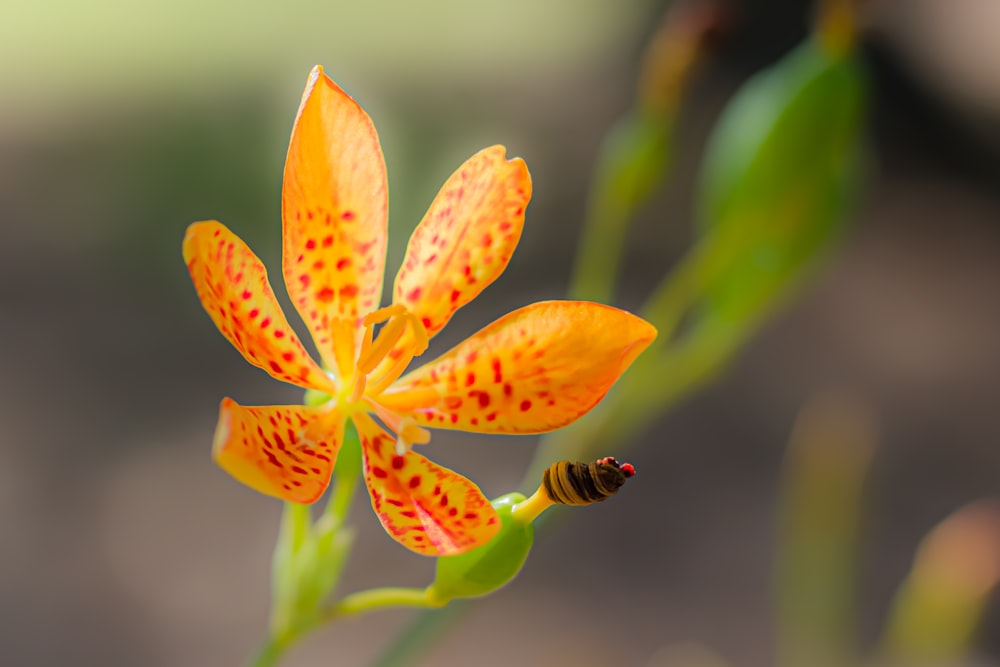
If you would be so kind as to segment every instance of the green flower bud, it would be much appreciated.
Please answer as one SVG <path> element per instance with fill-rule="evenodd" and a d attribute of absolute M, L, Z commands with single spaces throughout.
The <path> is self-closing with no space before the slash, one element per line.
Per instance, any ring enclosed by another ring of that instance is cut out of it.
<path fill-rule="evenodd" d="M 523 522 L 512 514 L 514 507 L 526 499 L 520 493 L 510 493 L 491 501 L 501 520 L 501 527 L 497 535 L 488 543 L 461 555 L 438 558 L 434 582 L 427 588 L 427 596 L 431 604 L 442 606 L 453 599 L 483 596 L 500 588 L 513 579 L 522 567 L 533 544 L 534 530 L 531 521 Z"/>

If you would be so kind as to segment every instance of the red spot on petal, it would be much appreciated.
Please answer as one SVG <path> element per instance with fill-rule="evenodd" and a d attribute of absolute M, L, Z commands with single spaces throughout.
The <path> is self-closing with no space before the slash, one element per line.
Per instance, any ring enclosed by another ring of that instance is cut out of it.
<path fill-rule="evenodd" d="M 457 515 L 458 513 L 458 509 L 453 507 L 448 510 L 448 515 L 453 517 Z"/>
<path fill-rule="evenodd" d="M 249 290 L 244 290 L 241 295 L 241 296 L 243 300 L 247 300 L 251 299 L 253 295 L 252 294 Z"/>
<path fill-rule="evenodd" d="M 302 288 L 307 288 L 310 283 L 311 277 L 307 274 L 303 274 L 299 276 L 299 280 L 302 284 Z"/>
<path fill-rule="evenodd" d="M 372 474 L 378 478 L 383 479 L 387 477 L 387 472 L 379 467 L 372 467 Z"/>
<path fill-rule="evenodd" d="M 520 406 L 520 410 L 522 411 L 526 411 L 530 409 L 532 404 L 530 400 L 526 399 L 521 402 Z"/>
<path fill-rule="evenodd" d="M 445 397 L 444 402 L 445 407 L 450 410 L 455 410 L 459 409 L 462 405 L 463 401 L 460 397 L 451 395 Z"/>
<path fill-rule="evenodd" d="M 292 361 L 294 357 L 294 353 L 292 352 L 286 352 L 282 354 L 283 361 L 290 362 Z"/>
<path fill-rule="evenodd" d="M 248 316 L 250 319 L 254 319 L 258 316 L 260 312 L 258 308 L 254 308 L 249 311 Z"/>
<path fill-rule="evenodd" d="M 414 301 L 418 300 L 420 296 L 422 291 L 421 287 L 418 286 L 413 289 L 406 295 L 406 299 L 410 301 Z"/>
<path fill-rule="evenodd" d="M 492 363 L 492 368 L 494 372 L 494 382 L 497 383 L 503 382 L 502 381 L 501 363 L 499 359 L 494 359 Z"/>
<path fill-rule="evenodd" d="M 416 512 L 412 510 L 406 510 L 401 512 L 401 515 L 405 517 L 413 519 L 414 518 L 416 518 Z M 422 539 L 423 536 L 415 536 L 418 538 Z"/>
<path fill-rule="evenodd" d="M 272 360 L 269 363 L 270 368 L 276 373 L 283 373 L 283 368 L 276 362 Z"/>
<path fill-rule="evenodd" d="M 454 303 L 458 301 L 461 295 L 460 291 L 456 289 L 452 291 L 450 298 L 451 302 Z"/>
<path fill-rule="evenodd" d="M 392 458 L 391 465 L 393 469 L 398 470 L 402 469 L 405 465 L 405 457 L 397 455 Z"/>
<path fill-rule="evenodd" d="M 489 406 L 491 400 L 490 396 L 487 392 L 479 390 L 473 390 L 469 392 L 469 398 L 477 398 L 480 408 L 485 408 Z"/>
<path fill-rule="evenodd" d="M 478 518 L 478 514 L 474 512 L 466 512 L 463 516 L 464 519 L 469 520 L 473 520 Z"/>
<path fill-rule="evenodd" d="M 408 484 L 409 488 L 414 489 L 420 487 L 421 479 L 420 475 L 415 475 L 410 478 Z"/>
<path fill-rule="evenodd" d="M 358 286 L 354 284 L 350 284 L 345 286 L 340 289 L 340 295 L 345 298 L 353 298 L 357 295 L 359 290 Z"/>
<path fill-rule="evenodd" d="M 486 420 L 489 422 L 495 421 L 498 415 L 498 413 L 497 412 L 493 412 L 486 415 Z"/>
<path fill-rule="evenodd" d="M 307 471 L 304 469 L 298 466 L 291 466 L 291 471 L 297 474 L 306 475 Z"/>
<path fill-rule="evenodd" d="M 271 319 L 270 317 L 266 317 L 260 321 L 260 328 L 263 329 L 268 327 L 271 323 Z"/>
<path fill-rule="evenodd" d="M 346 210 L 340 214 L 341 219 L 347 221 L 354 220 L 356 216 L 354 212 L 350 210 Z"/>
<path fill-rule="evenodd" d="M 329 235 L 324 238 L 322 242 L 322 246 L 325 248 L 332 246 L 334 240 L 332 235 Z"/>
<path fill-rule="evenodd" d="M 439 502 L 440 507 L 444 507 L 448 506 L 448 494 L 443 494 Z"/>
<path fill-rule="evenodd" d="M 333 302 L 334 295 L 334 291 L 329 287 L 323 287 L 317 294 L 317 299 L 322 302 L 327 303 Z"/>
<path fill-rule="evenodd" d="M 509 397 L 512 395 L 513 391 L 512 385 L 509 383 L 505 383 L 503 387 L 504 396 Z"/>
<path fill-rule="evenodd" d="M 425 328 L 430 329 L 431 327 L 432 322 L 431 322 L 430 318 L 425 316 L 421 320 L 421 321 Z"/>
<path fill-rule="evenodd" d="M 315 249 L 317 244 L 315 239 L 308 239 L 305 245 L 306 249 L 311 250 Z"/>
<path fill-rule="evenodd" d="M 336 269 L 339 271 L 344 269 L 351 265 L 351 258 L 340 258 L 336 263 Z"/>
<path fill-rule="evenodd" d="M 467 375 L 466 380 L 466 385 L 464 386 L 472 386 L 475 382 L 475 375 L 474 373 L 470 371 Z"/>

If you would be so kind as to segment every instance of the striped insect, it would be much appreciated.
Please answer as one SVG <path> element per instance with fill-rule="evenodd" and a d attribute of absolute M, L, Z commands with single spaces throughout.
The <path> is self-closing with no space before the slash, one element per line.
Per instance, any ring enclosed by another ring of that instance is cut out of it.
<path fill-rule="evenodd" d="M 605 457 L 590 463 L 559 461 L 553 464 L 543 472 L 542 487 L 546 496 L 554 503 L 569 505 L 587 505 L 605 500 L 613 495 L 624 485 L 625 481 L 636 474 L 635 467 L 628 463 L 619 463 L 614 457 Z"/>

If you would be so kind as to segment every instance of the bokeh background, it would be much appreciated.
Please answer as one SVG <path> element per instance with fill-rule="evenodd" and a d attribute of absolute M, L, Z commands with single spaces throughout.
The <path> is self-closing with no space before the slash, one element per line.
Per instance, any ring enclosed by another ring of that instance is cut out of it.
<path fill-rule="evenodd" d="M 318 62 L 363 104 L 379 128 L 389 168 L 391 202 L 390 272 L 395 270 L 411 228 L 451 170 L 479 148 L 499 142 L 528 161 L 536 187 L 523 240 L 505 276 L 449 325 L 438 350 L 520 304 L 564 295 L 594 158 L 606 129 L 631 103 L 641 49 L 667 4 L 650 0 L 430 1 L 157 2 L 7 0 L 0 10 L 0 665 L 235 665 L 247 656 L 266 628 L 269 564 L 281 507 L 231 481 L 208 458 L 219 399 L 226 394 L 248 404 L 296 402 L 301 396 L 247 365 L 214 328 L 196 300 L 179 253 L 188 222 L 215 217 L 237 230 L 274 270 L 280 265 L 279 182 L 287 138 L 306 74 Z M 774 648 L 771 606 L 776 500 L 782 461 L 796 415 L 809 398 L 834 386 L 870 408 L 880 432 L 866 508 L 860 587 L 862 639 L 872 643 L 920 539 L 945 516 L 971 500 L 1000 494 L 1000 44 L 1000 6 L 990 0 L 873 0 L 865 50 L 872 80 L 871 179 L 853 231 L 800 297 L 766 325 L 722 378 L 674 410 L 627 451 L 641 474 L 614 501 L 570 514 L 541 537 L 517 582 L 473 608 L 421 665 L 657 665 L 670 645 L 691 640 L 711 646 L 735 666 L 770 665 Z M 685 103 L 675 177 L 637 222 L 618 305 L 635 308 L 690 242 L 691 194 L 704 138 L 734 87 L 801 41 L 810 20 L 807 1 L 736 0 L 733 28 L 700 73 Z M 491 497 L 516 488 L 534 447 L 533 438 L 481 438 L 439 432 L 431 456 L 474 477 Z M 360 665 L 378 653 L 410 613 L 380 613 L 337 624 L 312 635 L 289 656 L 288 665 Z M 361 541 L 349 564 L 343 588 L 426 583 L 432 563 L 411 555 L 383 535 L 362 498 L 354 508 Z M 983 664 L 1000 662 L 1000 606 L 987 611 L 980 642 Z"/>

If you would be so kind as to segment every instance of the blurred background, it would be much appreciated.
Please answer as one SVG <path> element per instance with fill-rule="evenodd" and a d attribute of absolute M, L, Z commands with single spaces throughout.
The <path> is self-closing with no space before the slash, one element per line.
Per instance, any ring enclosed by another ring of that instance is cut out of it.
<path fill-rule="evenodd" d="M 521 245 L 504 277 L 454 319 L 435 346 L 439 351 L 515 306 L 564 295 L 595 155 L 609 126 L 632 104 L 640 53 L 668 3 L 649 0 L 415 1 L 244 3 L 8 0 L 0 9 L 0 524 L 0 662 L 4 665 L 236 665 L 245 659 L 266 629 L 270 561 L 280 504 L 237 485 L 208 456 L 219 401 L 227 394 L 246 404 L 295 403 L 302 395 L 250 367 L 216 331 L 196 299 L 179 252 L 184 230 L 191 221 L 218 218 L 249 242 L 279 281 L 281 170 L 291 124 L 308 71 L 317 62 L 367 109 L 379 130 L 388 164 L 391 199 L 389 275 L 393 276 L 409 234 L 444 179 L 472 152 L 497 142 L 528 161 L 535 191 Z M 865 506 L 859 584 L 861 642 L 873 644 L 920 541 L 940 520 L 970 501 L 1000 494 L 1000 45 L 1000 5 L 990 0 L 871 0 L 864 52 L 871 80 L 871 175 L 851 233 L 799 297 L 768 323 L 720 379 L 664 417 L 627 452 L 640 475 L 611 502 L 572 513 L 542 536 L 515 583 L 473 608 L 420 665 L 664 665 L 677 642 L 704 643 L 735 666 L 762 667 L 774 659 L 773 575 L 779 477 L 796 416 L 812 397 L 834 388 L 866 407 L 879 433 Z M 674 177 L 636 223 L 617 305 L 634 309 L 690 243 L 693 182 L 706 136 L 733 89 L 801 41 L 810 22 L 810 3 L 790 0 L 733 0 L 732 28 L 695 79 L 683 107 Z M 428 454 L 476 479 L 490 497 L 515 489 L 534 449 L 534 438 L 477 437 L 439 432 Z M 411 616 L 402 610 L 365 616 L 318 631 L 290 654 L 286 665 L 364 665 Z M 354 509 L 361 540 L 348 566 L 343 589 L 427 583 L 432 565 L 388 540 L 361 498 Z M 991 603 L 981 627 L 978 660 L 1000 665 L 1000 604 Z"/>

